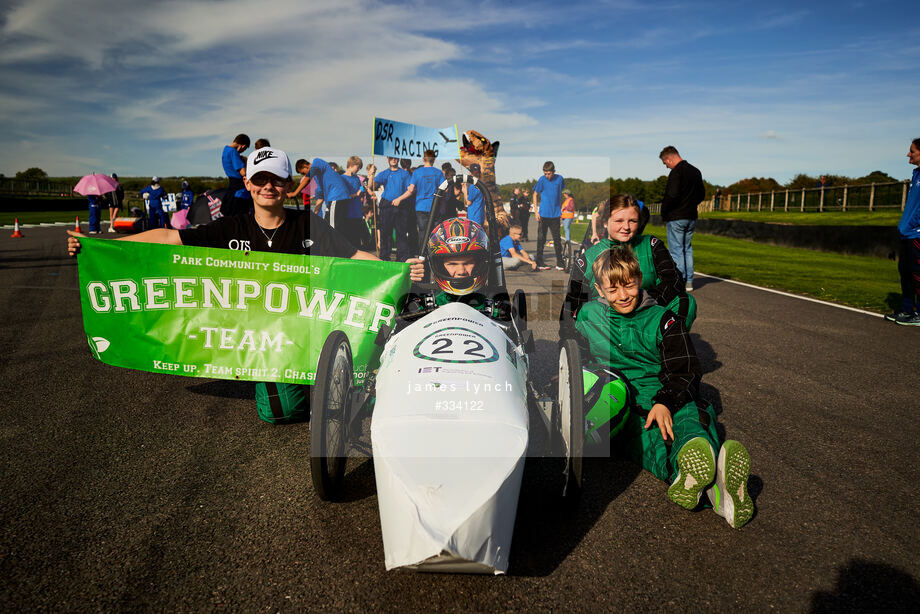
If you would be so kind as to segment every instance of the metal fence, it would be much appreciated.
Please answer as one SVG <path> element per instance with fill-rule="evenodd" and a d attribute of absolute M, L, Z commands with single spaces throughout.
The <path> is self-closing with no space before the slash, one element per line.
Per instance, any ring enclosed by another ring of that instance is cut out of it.
<path fill-rule="evenodd" d="M 809 212 L 862 210 L 874 211 L 879 210 L 904 209 L 909 185 L 909 181 L 899 182 L 865 184 L 752 193 L 723 195 L 718 205 L 712 201 L 705 201 L 699 210 L 736 211 L 764 211 Z"/>
<path fill-rule="evenodd" d="M 72 191 L 73 185 L 66 182 L 59 182 L 44 180 L 26 180 L 10 178 L 0 178 L 0 195 L 33 196 L 72 196 Z"/>

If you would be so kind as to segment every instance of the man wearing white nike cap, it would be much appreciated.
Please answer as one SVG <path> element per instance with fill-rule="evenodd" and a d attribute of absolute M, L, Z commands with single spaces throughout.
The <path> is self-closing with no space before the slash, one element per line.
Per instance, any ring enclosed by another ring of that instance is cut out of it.
<path fill-rule="evenodd" d="M 288 210 L 283 207 L 286 192 L 291 189 L 291 165 L 286 153 L 279 149 L 267 147 L 254 151 L 247 159 L 245 186 L 252 196 L 254 207 L 253 213 L 220 218 L 209 224 L 180 231 L 160 228 L 124 237 L 117 240 L 224 248 L 245 251 L 259 251 L 372 260 L 380 260 L 374 254 L 357 249 L 342 235 L 311 211 Z M 413 281 L 421 281 L 424 268 L 421 263 L 410 259 L 410 276 Z M 73 256 L 79 251 L 79 234 L 69 230 L 68 251 Z"/>

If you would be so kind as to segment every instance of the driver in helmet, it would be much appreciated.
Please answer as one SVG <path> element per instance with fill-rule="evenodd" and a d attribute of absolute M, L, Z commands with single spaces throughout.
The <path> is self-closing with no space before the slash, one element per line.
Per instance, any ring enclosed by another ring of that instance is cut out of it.
<path fill-rule="evenodd" d="M 488 277 L 489 254 L 488 249 L 488 236 L 479 224 L 467 219 L 457 218 L 449 218 L 438 225 L 429 236 L 428 245 L 428 256 L 433 280 L 442 291 L 436 295 L 437 304 L 441 305 L 458 300 L 469 303 L 471 299 L 478 295 L 477 291 L 485 285 Z"/>
<path fill-rule="evenodd" d="M 508 319 L 502 304 L 479 292 L 486 285 L 489 275 L 489 242 L 487 234 L 480 225 L 467 219 L 454 217 L 439 223 L 428 238 L 428 259 L 432 279 L 441 291 L 432 295 L 411 297 L 403 313 L 428 311 L 451 302 L 462 302 L 496 319 Z"/>

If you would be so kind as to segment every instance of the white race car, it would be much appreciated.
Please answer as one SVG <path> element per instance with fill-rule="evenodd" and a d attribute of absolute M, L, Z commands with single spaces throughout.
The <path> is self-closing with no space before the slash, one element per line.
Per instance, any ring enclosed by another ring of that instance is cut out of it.
<path fill-rule="evenodd" d="M 321 352 L 312 397 L 311 438 L 311 469 L 315 491 L 322 499 L 333 500 L 340 496 L 348 453 L 361 448 L 362 420 L 371 415 L 370 435 L 387 569 L 406 567 L 427 571 L 497 573 L 506 572 L 525 459 L 529 456 L 555 456 L 559 466 L 559 493 L 572 497 L 581 488 L 581 459 L 585 436 L 582 372 L 578 347 L 572 339 L 561 342 L 557 399 L 539 394 L 529 378 L 529 353 L 533 351 L 533 335 L 526 327 L 526 305 L 523 291 L 509 299 L 496 240 L 491 240 L 489 281 L 483 292 L 490 304 L 479 310 L 459 301 L 436 307 L 428 296 L 414 312 L 400 316 L 393 329 L 382 331 L 377 342 L 384 345 L 379 367 L 361 389 L 354 386 L 350 345 L 344 333 L 336 331 L 327 338 Z M 530 427 L 532 414 L 546 432 L 531 438 Z M 439 189 L 435 207 L 450 184 L 446 182 Z M 476 179 L 459 177 L 454 180 L 475 183 Z M 542 450 L 533 447 L 544 441 Z"/>

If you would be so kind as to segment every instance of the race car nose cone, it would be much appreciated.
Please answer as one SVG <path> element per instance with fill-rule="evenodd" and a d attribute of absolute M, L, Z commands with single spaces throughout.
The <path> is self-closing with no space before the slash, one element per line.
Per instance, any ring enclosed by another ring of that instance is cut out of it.
<path fill-rule="evenodd" d="M 528 437 L 524 360 L 499 327 L 478 311 L 460 303 L 447 305 L 416 322 L 387 343 L 377 378 L 377 396 L 371 427 L 374 460 L 387 569 L 406 566 L 424 570 L 495 573 L 506 572 Z"/>

